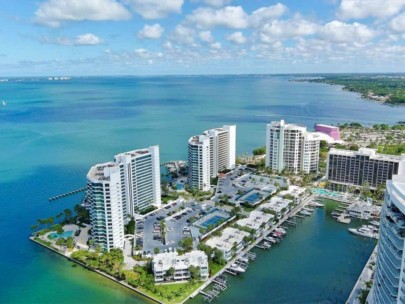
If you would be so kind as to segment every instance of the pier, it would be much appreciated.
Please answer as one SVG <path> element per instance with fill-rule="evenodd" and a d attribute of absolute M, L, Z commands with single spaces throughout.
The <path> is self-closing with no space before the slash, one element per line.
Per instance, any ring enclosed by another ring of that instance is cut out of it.
<path fill-rule="evenodd" d="M 83 192 L 85 192 L 87 188 L 85 187 L 83 188 L 82 188 L 75 190 L 59 195 L 52 197 L 51 197 L 47 200 L 52 201 L 53 201 L 68 197 L 69 196 L 77 194 Z"/>

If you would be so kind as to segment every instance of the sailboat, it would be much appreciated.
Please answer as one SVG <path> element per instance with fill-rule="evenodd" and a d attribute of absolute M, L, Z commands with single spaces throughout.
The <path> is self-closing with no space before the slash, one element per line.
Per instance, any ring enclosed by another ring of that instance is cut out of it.
<path fill-rule="evenodd" d="M 6 106 L 7 105 L 5 101 L 3 99 L 2 104 L 4 106 Z"/>

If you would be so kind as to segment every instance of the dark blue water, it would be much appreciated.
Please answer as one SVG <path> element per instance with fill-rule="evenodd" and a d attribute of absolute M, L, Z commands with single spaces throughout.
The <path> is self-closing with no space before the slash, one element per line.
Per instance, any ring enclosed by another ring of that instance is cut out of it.
<path fill-rule="evenodd" d="M 145 77 L 76 78 L 70 81 L 60 82 L 41 81 L 0 83 L 0 100 L 7 101 L 7 106 L 0 108 L 0 161 L 0 231 L 2 246 L 0 253 L 0 303 L 70 303 L 75 302 L 102 303 L 141 301 L 131 293 L 87 271 L 81 269 L 28 241 L 31 226 L 39 218 L 53 216 L 62 210 L 80 202 L 81 195 L 49 203 L 49 197 L 83 187 L 88 168 L 93 164 L 110 160 L 119 152 L 159 144 L 162 161 L 186 158 L 188 137 L 207 129 L 230 123 L 237 124 L 237 153 L 242 154 L 264 144 L 265 124 L 273 120 L 284 119 L 288 122 L 304 123 L 311 127 L 315 123 L 341 123 L 355 121 L 362 123 L 394 123 L 405 118 L 405 108 L 384 106 L 360 99 L 357 94 L 341 91 L 340 87 L 314 83 L 290 82 L 291 77 L 251 76 L 200 76 L 196 77 Z M 312 278 L 303 277 L 302 282 L 310 286 Z M 346 274 L 342 272 L 340 279 L 344 279 Z"/>

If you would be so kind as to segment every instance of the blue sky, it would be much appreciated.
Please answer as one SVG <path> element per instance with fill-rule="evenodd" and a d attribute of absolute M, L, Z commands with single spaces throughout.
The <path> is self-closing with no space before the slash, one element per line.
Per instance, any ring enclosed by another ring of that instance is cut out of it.
<path fill-rule="evenodd" d="M 282 73 L 357 72 L 405 72 L 405 0 L 286 0 L 282 1 L 248 0 L 243 1 L 233 0 L 28 0 L 20 1 L 0 0 L 0 35 L 2 44 L 0 50 L 0 76 L 47 75 L 128 75 Z"/>

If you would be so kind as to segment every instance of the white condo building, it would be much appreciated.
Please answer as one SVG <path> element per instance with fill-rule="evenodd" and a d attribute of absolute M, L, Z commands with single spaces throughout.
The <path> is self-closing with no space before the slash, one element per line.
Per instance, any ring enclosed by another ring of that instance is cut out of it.
<path fill-rule="evenodd" d="M 376 269 L 374 276 L 374 282 L 368 298 L 368 303 L 385 304 L 395 304 L 405 303 L 405 169 L 398 175 L 393 175 L 392 180 L 388 180 L 386 184 L 385 198 L 380 219 L 380 227 L 378 247 Z"/>
<path fill-rule="evenodd" d="M 89 171 L 87 175 L 88 184 L 87 193 L 90 209 L 90 216 L 92 231 L 91 237 L 95 244 L 101 245 L 104 249 L 108 251 L 113 248 L 118 248 L 122 249 L 124 245 L 124 218 L 123 207 L 125 204 L 125 182 L 123 165 L 118 163 L 110 162 L 109 163 L 99 164 L 92 167 Z"/>
<path fill-rule="evenodd" d="M 150 148 L 135 150 L 119 154 L 115 156 L 115 161 L 124 165 L 125 184 L 125 197 L 126 204 L 124 207 L 124 214 L 134 216 L 134 214 L 153 206 L 160 207 L 161 205 L 160 167 L 159 146 L 151 146 Z"/>
<path fill-rule="evenodd" d="M 162 282 L 167 279 L 169 280 L 182 281 L 187 280 L 191 278 L 190 271 L 189 272 L 190 266 L 198 267 L 200 270 L 200 280 L 207 280 L 209 276 L 209 271 L 208 258 L 206 254 L 202 251 L 198 251 L 196 250 L 180 255 L 176 252 L 161 253 L 154 256 L 152 263 L 152 267 L 154 274 L 155 282 Z M 171 268 L 174 270 L 174 274 L 171 276 L 167 275 L 167 271 Z"/>
<path fill-rule="evenodd" d="M 318 171 L 320 138 L 319 134 L 312 132 L 308 132 L 306 127 L 293 124 L 286 124 L 283 119 L 280 121 L 274 121 L 267 125 L 266 136 L 266 167 L 269 167 L 273 170 L 280 172 L 284 169 L 288 169 L 296 173 L 302 171 L 306 173 L 314 172 Z"/>
<path fill-rule="evenodd" d="M 188 144 L 188 184 L 190 188 L 205 191 L 211 190 L 210 189 L 210 137 L 203 135 L 197 135 L 199 136 L 194 136 L 189 139 Z"/>
<path fill-rule="evenodd" d="M 203 134 L 209 137 L 210 141 L 210 171 L 211 177 L 216 177 L 218 172 L 225 169 L 235 169 L 236 153 L 236 125 L 225 125 L 221 128 L 217 128 L 205 131 Z"/>

